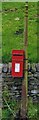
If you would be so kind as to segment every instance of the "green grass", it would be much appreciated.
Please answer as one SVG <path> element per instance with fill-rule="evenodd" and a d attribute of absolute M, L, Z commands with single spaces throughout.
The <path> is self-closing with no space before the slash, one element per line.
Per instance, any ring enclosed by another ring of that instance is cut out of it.
<path fill-rule="evenodd" d="M 24 44 L 23 46 L 24 40 L 24 31 L 23 33 L 19 35 L 15 35 L 15 32 L 20 29 L 20 28 L 24 30 L 24 24 L 25 10 L 25 3 L 9 2 L 10 3 L 4 2 L 2 4 L 2 10 L 7 9 L 13 9 L 17 8 L 17 10 L 13 12 L 5 12 L 7 13 L 3 12 L 2 15 L 2 28 L 3 26 L 2 31 L 2 56 L 3 62 L 7 62 L 11 61 L 12 51 L 12 49 L 24 49 Z M 36 22 L 37 18 L 36 19 L 37 11 L 37 3 L 33 2 L 35 3 L 31 2 L 29 2 L 28 5 L 28 57 L 29 61 L 33 62 L 37 62 L 37 33 L 36 35 L 37 31 L 37 20 Z M 15 21 L 16 16 L 17 18 L 18 16 L 20 20 L 19 21 Z"/>
<path fill-rule="evenodd" d="M 39 104 L 35 103 L 33 105 L 32 98 L 29 98 L 29 99 L 28 103 L 29 101 L 28 106 L 28 114 L 29 120 L 39 120 Z"/>

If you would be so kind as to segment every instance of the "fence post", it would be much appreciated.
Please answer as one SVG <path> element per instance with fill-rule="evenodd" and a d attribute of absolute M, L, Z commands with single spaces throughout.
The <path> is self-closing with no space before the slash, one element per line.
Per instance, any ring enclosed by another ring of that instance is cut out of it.
<path fill-rule="evenodd" d="M 25 37 L 24 44 L 25 56 L 26 60 L 25 61 L 24 74 L 24 79 L 22 83 L 22 93 L 21 106 L 21 113 L 22 119 L 25 119 L 26 117 L 27 111 L 28 99 L 28 95 L 27 97 L 28 93 L 28 52 L 27 54 L 28 49 L 27 51 L 28 45 L 28 2 L 26 2 L 25 11 L 26 9 L 25 14 L 25 28 L 24 33 Z"/>

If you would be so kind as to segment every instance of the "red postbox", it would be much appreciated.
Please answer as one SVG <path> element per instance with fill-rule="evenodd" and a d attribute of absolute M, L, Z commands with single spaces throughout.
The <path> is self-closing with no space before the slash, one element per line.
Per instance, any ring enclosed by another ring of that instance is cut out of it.
<path fill-rule="evenodd" d="M 12 76 L 15 77 L 23 77 L 23 73 L 24 69 L 23 71 L 24 67 L 24 50 L 12 50 Z"/>

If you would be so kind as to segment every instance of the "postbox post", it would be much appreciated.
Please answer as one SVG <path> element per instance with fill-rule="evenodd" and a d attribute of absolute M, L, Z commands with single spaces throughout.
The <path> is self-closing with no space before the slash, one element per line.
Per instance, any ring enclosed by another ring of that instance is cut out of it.
<path fill-rule="evenodd" d="M 23 118 L 26 118 L 27 111 L 27 107 L 28 103 L 27 105 L 28 99 L 27 95 L 28 93 L 28 56 L 27 52 L 28 42 L 28 2 L 26 2 L 26 7 L 25 5 L 26 11 L 25 15 L 26 13 L 25 18 L 25 28 L 24 32 L 25 38 L 24 44 L 25 56 L 25 61 L 24 74 L 24 80 L 22 84 L 22 95 L 21 108 L 21 115 L 23 120 L 25 119 Z"/>
<path fill-rule="evenodd" d="M 28 93 L 28 3 L 27 1 L 25 8 L 26 6 L 26 10 L 25 21 L 25 59 L 26 57 L 25 66 L 25 73 L 24 80 L 26 87 L 26 114 L 27 112 L 27 107 L 28 103 L 27 105 L 28 101 L 28 95 L 27 97 Z"/>

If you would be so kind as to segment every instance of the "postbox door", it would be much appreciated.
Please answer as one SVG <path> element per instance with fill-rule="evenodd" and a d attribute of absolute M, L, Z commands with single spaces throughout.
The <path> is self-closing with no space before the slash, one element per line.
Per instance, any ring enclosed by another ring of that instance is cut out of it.
<path fill-rule="evenodd" d="M 22 61 L 18 62 L 15 62 L 15 60 L 12 64 L 12 73 L 13 77 L 23 77 L 23 62 Z"/>

